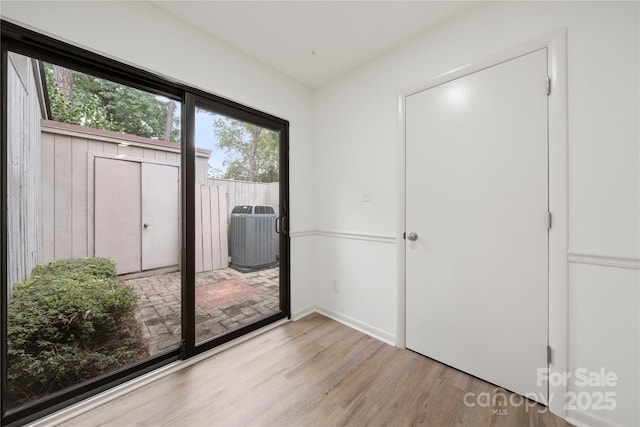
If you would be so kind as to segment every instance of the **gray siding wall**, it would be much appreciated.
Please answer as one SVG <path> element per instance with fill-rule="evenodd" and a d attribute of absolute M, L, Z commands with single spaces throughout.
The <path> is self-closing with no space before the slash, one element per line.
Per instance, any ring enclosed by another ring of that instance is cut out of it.
<path fill-rule="evenodd" d="M 94 208 L 93 183 L 94 175 L 93 164 L 96 156 L 105 156 L 144 163 L 151 162 L 180 166 L 180 147 L 148 139 L 44 120 L 42 128 L 42 203 L 43 215 L 42 219 L 43 261 L 94 256 Z M 209 188 L 207 176 L 208 151 L 198 151 L 196 161 L 196 178 L 198 193 L 197 227 L 207 234 L 197 233 L 197 244 L 198 270 L 226 267 L 228 258 L 226 221 L 219 222 L 218 208 L 226 211 L 226 198 L 218 202 L 218 188 Z M 206 202 L 202 203 L 199 197 L 206 197 Z"/>
<path fill-rule="evenodd" d="M 41 113 L 37 81 L 34 75 L 34 67 L 30 58 L 10 53 L 7 76 L 8 116 L 7 136 L 8 146 L 8 204 L 7 227 L 9 292 L 15 283 L 28 279 L 34 266 L 41 262 L 42 247 L 41 234 L 41 165 L 40 148 L 41 136 L 40 129 Z"/>
<path fill-rule="evenodd" d="M 94 256 L 93 234 L 93 157 L 102 155 L 144 162 L 160 162 L 179 166 L 180 158 L 180 148 L 166 146 L 151 140 L 49 121 L 44 121 L 42 127 L 42 219 L 43 261 Z"/>

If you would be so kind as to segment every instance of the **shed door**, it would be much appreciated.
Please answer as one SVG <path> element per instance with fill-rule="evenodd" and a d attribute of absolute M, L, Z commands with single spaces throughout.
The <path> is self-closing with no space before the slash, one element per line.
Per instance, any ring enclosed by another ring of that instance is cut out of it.
<path fill-rule="evenodd" d="M 109 258 L 115 261 L 118 274 L 140 271 L 141 263 L 141 213 L 140 209 L 141 191 L 141 172 L 140 163 L 96 157 L 95 162 L 94 195 L 94 226 L 95 256 Z"/>
<path fill-rule="evenodd" d="M 548 278 L 548 179 L 547 98 L 546 94 L 547 56 L 544 49 L 443 84 L 408 97 L 406 103 L 406 215 L 407 233 L 416 232 L 418 239 L 406 241 L 406 344 L 408 348 L 495 384 L 543 402 L 547 401 L 547 384 L 537 379 L 537 369 L 547 368 Z"/>
<path fill-rule="evenodd" d="M 179 168 L 175 166 L 144 163 L 95 157 L 94 213 L 95 256 L 111 258 L 116 262 L 118 274 L 122 274 L 177 265 L 179 260 Z"/>
<path fill-rule="evenodd" d="M 141 208 L 142 214 L 142 270 L 177 265 L 179 261 L 179 167 L 146 163 L 142 163 L 142 204 Z"/>

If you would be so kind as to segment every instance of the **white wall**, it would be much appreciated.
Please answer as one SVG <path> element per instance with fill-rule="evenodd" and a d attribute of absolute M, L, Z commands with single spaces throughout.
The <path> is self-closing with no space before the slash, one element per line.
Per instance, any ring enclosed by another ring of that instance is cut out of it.
<path fill-rule="evenodd" d="M 310 89 L 219 41 L 193 29 L 155 6 L 144 2 L 120 2 L 2 1 L 1 12 L 4 19 L 98 53 L 247 105 L 290 121 L 290 180 L 291 190 L 290 211 L 292 231 L 312 229 L 311 183 L 312 171 L 311 156 L 312 128 L 312 93 Z M 308 275 L 310 270 L 302 267 L 310 262 L 311 247 L 308 236 L 292 239 L 292 312 L 297 313 L 311 306 Z"/>
<path fill-rule="evenodd" d="M 617 411 L 569 413 L 575 418 L 594 424 L 599 417 L 609 424 L 639 425 L 638 402 L 640 398 L 640 291 L 640 209 L 639 145 L 639 62 L 638 3 L 514 2 L 482 3 L 398 49 L 318 89 L 314 94 L 308 89 L 219 42 L 191 29 L 151 5 L 131 2 L 2 2 L 3 17 L 110 56 L 291 120 L 291 202 L 292 230 L 298 234 L 292 241 L 292 293 L 294 314 L 316 305 L 321 310 L 385 340 L 396 341 L 396 234 L 397 138 L 397 93 L 403 88 L 562 27 L 568 27 L 569 85 L 569 180 L 570 233 L 569 322 L 570 369 L 603 367 L 618 374 Z M 338 292 L 333 292 L 333 279 L 339 282 Z M 361 201 L 367 192 L 371 201 Z"/>
<path fill-rule="evenodd" d="M 394 51 L 318 89 L 315 94 L 314 187 L 316 240 L 315 245 L 315 288 L 320 309 L 385 339 L 396 339 L 397 290 L 395 251 L 388 242 L 404 230 L 397 230 L 397 95 L 402 89 L 566 26 L 568 35 L 569 223 L 569 370 L 605 368 L 618 374 L 616 411 L 569 411 L 569 417 L 592 424 L 639 425 L 640 389 L 640 200 L 639 3 L 604 2 L 498 2 L 480 4 Z M 370 235 L 372 241 L 354 241 L 358 235 Z M 570 391 L 592 391 L 570 383 Z M 333 292 L 333 279 L 340 280 L 339 293 Z M 370 191 L 371 201 L 361 201 L 364 190 Z"/>

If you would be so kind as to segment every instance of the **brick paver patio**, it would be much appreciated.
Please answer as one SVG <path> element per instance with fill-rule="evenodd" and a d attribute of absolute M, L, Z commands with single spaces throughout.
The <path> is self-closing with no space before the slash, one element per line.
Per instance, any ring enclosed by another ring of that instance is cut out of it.
<path fill-rule="evenodd" d="M 279 310 L 279 269 L 275 268 L 244 274 L 230 268 L 198 273 L 196 277 L 196 341 L 200 342 L 250 322 Z M 181 339 L 181 272 L 170 273 L 126 280 L 123 282 L 132 286 L 139 297 L 136 315 L 142 327 L 142 334 L 148 344 L 150 355 L 177 346 Z"/>

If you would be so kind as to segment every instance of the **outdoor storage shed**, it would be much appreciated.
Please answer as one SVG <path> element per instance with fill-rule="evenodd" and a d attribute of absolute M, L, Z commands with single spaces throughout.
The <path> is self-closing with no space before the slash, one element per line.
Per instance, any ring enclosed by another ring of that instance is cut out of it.
<path fill-rule="evenodd" d="M 272 206 L 264 206 L 242 205 L 233 207 L 231 215 L 230 245 L 231 253 L 231 267 L 242 272 L 246 272 L 274 266 L 277 262 L 276 248 L 277 244 L 275 225 L 276 215 Z"/>

